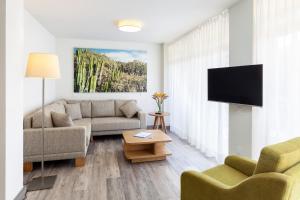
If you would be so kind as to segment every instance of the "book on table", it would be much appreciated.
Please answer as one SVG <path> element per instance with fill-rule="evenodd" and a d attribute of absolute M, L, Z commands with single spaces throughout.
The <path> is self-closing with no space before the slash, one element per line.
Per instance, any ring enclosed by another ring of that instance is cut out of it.
<path fill-rule="evenodd" d="M 146 138 L 152 135 L 152 133 L 148 132 L 140 132 L 136 134 L 135 133 L 134 137 L 142 138 Z"/>

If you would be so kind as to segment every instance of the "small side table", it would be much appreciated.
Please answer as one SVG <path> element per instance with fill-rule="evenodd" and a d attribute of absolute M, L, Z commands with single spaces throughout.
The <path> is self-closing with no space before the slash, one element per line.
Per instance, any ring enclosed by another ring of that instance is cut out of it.
<path fill-rule="evenodd" d="M 155 117 L 154 122 L 153 129 L 160 129 L 160 125 L 163 132 L 164 131 L 166 133 L 167 133 L 167 129 L 166 129 L 164 117 L 167 116 L 168 116 L 171 114 L 167 112 L 159 113 L 158 113 L 153 112 L 149 113 L 149 115 Z"/>

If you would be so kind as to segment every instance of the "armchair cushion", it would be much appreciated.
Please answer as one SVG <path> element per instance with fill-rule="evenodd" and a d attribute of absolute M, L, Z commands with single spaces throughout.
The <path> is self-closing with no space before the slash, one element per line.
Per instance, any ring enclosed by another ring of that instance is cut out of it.
<path fill-rule="evenodd" d="M 216 180 L 226 185 L 231 186 L 235 185 L 248 178 L 248 176 L 239 171 L 238 171 L 231 167 L 226 165 L 219 165 L 219 166 L 212 168 L 203 172 L 203 174 L 207 175 Z"/>

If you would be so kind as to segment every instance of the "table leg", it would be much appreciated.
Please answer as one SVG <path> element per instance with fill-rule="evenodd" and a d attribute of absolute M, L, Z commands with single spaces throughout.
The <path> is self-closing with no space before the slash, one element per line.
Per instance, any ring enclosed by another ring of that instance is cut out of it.
<path fill-rule="evenodd" d="M 165 150 L 165 143 L 155 143 L 154 146 L 153 153 L 156 155 L 165 155 L 166 151 Z"/>
<path fill-rule="evenodd" d="M 161 120 L 160 117 L 157 117 L 157 128 L 155 129 L 160 129 Z"/>
<path fill-rule="evenodd" d="M 155 116 L 154 122 L 153 129 L 156 129 L 157 123 L 157 118 L 159 118 Z"/>
<path fill-rule="evenodd" d="M 165 133 L 167 133 L 167 130 L 165 124 L 164 117 L 161 117 L 162 128 Z"/>

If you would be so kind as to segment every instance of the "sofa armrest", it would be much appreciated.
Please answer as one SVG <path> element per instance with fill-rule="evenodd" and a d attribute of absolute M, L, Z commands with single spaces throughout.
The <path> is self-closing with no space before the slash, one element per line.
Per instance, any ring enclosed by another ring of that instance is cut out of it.
<path fill-rule="evenodd" d="M 257 163 L 257 162 L 247 158 L 239 156 L 237 156 L 231 155 L 233 156 L 228 156 L 225 160 L 225 164 L 239 171 L 248 176 L 252 176 L 256 167 Z"/>
<path fill-rule="evenodd" d="M 77 127 L 69 127 L 49 128 L 45 128 L 44 142 L 44 151 L 45 155 L 50 154 L 70 153 L 77 152 L 82 152 L 86 153 L 87 148 L 86 145 L 86 131 L 85 127 L 75 126 Z M 24 129 L 24 156 L 36 156 L 41 155 L 42 151 L 42 128 L 36 129 Z"/>
<path fill-rule="evenodd" d="M 143 129 L 146 129 L 147 127 L 147 122 L 146 117 L 147 119 L 147 114 L 145 112 L 139 111 L 138 113 L 138 117 L 140 121 L 140 125 L 141 127 L 139 128 Z"/>

